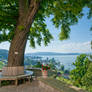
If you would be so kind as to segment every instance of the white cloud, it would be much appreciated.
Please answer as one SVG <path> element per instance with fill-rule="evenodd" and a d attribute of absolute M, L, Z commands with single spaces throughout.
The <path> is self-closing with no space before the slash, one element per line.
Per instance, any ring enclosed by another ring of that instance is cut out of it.
<path fill-rule="evenodd" d="M 39 52 L 54 52 L 67 53 L 85 53 L 92 52 L 91 47 L 90 41 L 88 42 L 76 42 L 78 43 L 73 42 L 69 43 L 64 43 L 66 44 L 59 42 L 61 43 L 58 42 L 57 44 L 53 42 L 51 43 L 53 44 L 48 44 L 50 45 L 46 47 L 42 45 L 41 47 L 36 46 L 38 47 L 34 49 L 30 48 L 27 44 L 26 53 Z"/>
<path fill-rule="evenodd" d="M 0 49 L 4 49 L 9 50 L 10 45 L 9 42 L 2 42 L 4 43 L 0 43 Z"/>
<path fill-rule="evenodd" d="M 27 44 L 26 49 L 26 53 L 40 52 L 55 52 L 66 53 L 70 53 L 68 52 L 73 53 L 77 53 L 75 52 L 80 53 L 85 53 L 92 52 L 91 47 L 90 41 L 86 42 L 80 42 L 74 43 L 76 42 L 66 43 L 61 42 L 63 43 L 60 42 L 56 43 L 54 41 L 50 44 L 48 44 L 50 45 L 46 47 L 42 45 L 41 47 L 37 46 L 37 48 L 33 49 L 29 46 L 29 43 Z M 9 48 L 10 44 L 7 42 L 2 42 L 4 43 L 0 43 L 0 49 L 5 49 L 9 50 Z"/>
<path fill-rule="evenodd" d="M 79 43 L 81 42 L 77 43 L 73 43 L 75 42 L 71 43 L 62 44 L 60 48 L 56 50 L 59 52 L 67 52 L 65 53 L 70 52 L 74 53 L 72 52 L 76 53 L 74 52 L 83 53 L 92 52 L 91 47 L 91 46 L 90 42 L 85 42 Z"/>

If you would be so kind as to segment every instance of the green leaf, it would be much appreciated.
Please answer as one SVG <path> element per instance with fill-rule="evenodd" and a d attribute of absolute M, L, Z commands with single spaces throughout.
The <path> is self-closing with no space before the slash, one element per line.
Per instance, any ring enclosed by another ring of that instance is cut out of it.
<path fill-rule="evenodd" d="M 20 31 L 24 30 L 26 28 L 22 25 L 19 25 L 18 28 Z"/>
<path fill-rule="evenodd" d="M 34 18 L 32 26 L 30 30 L 28 39 L 32 40 L 31 39 L 31 38 L 36 39 L 35 44 L 37 41 L 37 44 L 41 45 L 41 41 L 42 43 L 43 41 L 46 46 L 52 39 L 53 38 L 50 33 L 49 30 L 47 31 L 46 17 L 48 17 L 52 16 L 51 19 L 52 17 L 51 21 L 56 28 L 62 27 L 61 28 L 61 32 L 59 36 L 60 40 L 65 40 L 69 38 L 70 28 L 70 26 L 77 24 L 79 19 L 83 17 L 84 16 L 83 12 L 82 14 L 83 8 L 89 8 L 88 15 L 87 15 L 90 20 L 92 17 L 92 1 L 90 0 L 40 0 L 41 1 L 40 4 L 39 9 L 35 16 L 35 20 Z M 19 0 L 0 0 L 0 33 L 1 37 L 0 42 L 7 41 L 11 41 L 13 39 L 15 30 L 18 24 L 17 24 L 19 21 Z M 21 26 L 18 26 L 19 30 L 21 31 L 25 29 L 23 25 L 19 25 Z M 24 1 L 27 3 L 24 11 L 29 8 L 29 2 Z M 4 30 L 8 30 L 7 34 L 7 38 L 2 31 Z M 39 1 L 39 0 L 36 0 L 36 4 Z"/>

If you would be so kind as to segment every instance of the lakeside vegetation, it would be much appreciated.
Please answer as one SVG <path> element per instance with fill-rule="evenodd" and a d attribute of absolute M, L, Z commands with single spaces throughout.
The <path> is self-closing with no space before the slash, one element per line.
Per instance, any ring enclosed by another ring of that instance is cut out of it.
<path fill-rule="evenodd" d="M 27 56 L 25 59 L 25 66 L 28 66 L 25 68 L 29 68 L 31 67 L 35 68 L 39 68 L 43 67 L 41 66 L 44 62 L 44 64 L 49 64 L 47 65 L 51 68 L 49 69 L 54 71 L 52 74 L 50 71 L 49 76 L 50 77 L 51 77 L 61 81 L 63 81 L 69 84 L 82 88 L 89 91 L 90 92 L 92 92 L 92 55 L 84 54 L 82 54 L 78 56 L 77 57 L 74 63 L 72 64 L 76 67 L 72 70 L 65 69 L 65 66 L 64 65 L 60 65 L 60 62 L 57 62 L 54 58 L 50 59 L 48 58 L 45 60 L 41 60 L 41 57 L 35 57 L 37 56 L 33 57 Z M 0 69 L 2 69 L 2 67 L 6 65 L 7 61 L 5 60 L 4 59 L 2 63 L 0 60 Z"/>
<path fill-rule="evenodd" d="M 56 78 L 59 80 L 64 81 L 69 84 L 71 84 L 78 87 L 82 88 L 89 91 L 90 92 L 92 92 L 92 55 L 80 54 L 82 55 L 79 55 L 76 59 L 76 61 L 72 64 L 76 67 L 74 69 L 70 71 L 69 75 L 69 79 L 63 77 L 61 76 Z"/>
<path fill-rule="evenodd" d="M 92 55 L 88 54 L 81 54 L 78 56 L 77 57 L 74 63 L 72 64 L 76 67 L 72 70 L 65 69 L 65 66 L 64 65 L 60 65 L 58 62 L 53 59 L 48 59 L 45 63 L 46 65 L 47 63 L 49 67 L 50 65 L 51 70 L 55 71 L 51 74 L 50 75 L 49 77 L 55 78 L 55 79 L 66 82 L 68 84 L 70 84 L 81 88 L 90 91 L 88 92 L 92 92 Z M 37 64 L 32 67 L 41 68 L 42 62 L 38 62 Z"/>
<path fill-rule="evenodd" d="M 66 66 L 62 65 L 60 66 L 60 65 L 55 62 L 57 61 L 54 61 L 54 62 L 50 60 L 48 63 L 47 61 L 48 65 L 49 67 L 50 65 L 51 70 L 55 71 L 51 74 L 50 75 L 49 77 L 54 78 L 61 81 L 61 82 L 64 81 L 65 83 L 73 85 L 78 87 L 89 91 L 90 92 L 92 92 L 92 55 L 84 54 L 82 54 L 78 56 L 77 57 L 74 63 L 72 64 L 76 67 L 72 70 L 70 70 L 63 68 Z M 39 61 L 37 64 L 38 65 L 36 65 L 33 67 L 40 68 L 41 68 L 41 64 L 42 65 Z M 58 64 L 60 67 L 60 68 L 57 68 Z"/>

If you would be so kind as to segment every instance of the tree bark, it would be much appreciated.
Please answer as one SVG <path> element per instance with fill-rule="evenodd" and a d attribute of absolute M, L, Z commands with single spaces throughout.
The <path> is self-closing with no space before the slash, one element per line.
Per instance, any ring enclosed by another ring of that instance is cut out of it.
<path fill-rule="evenodd" d="M 39 8 L 39 6 L 40 2 L 36 2 L 35 0 L 31 0 L 29 8 L 27 13 L 25 15 L 25 11 L 24 13 L 23 8 L 26 8 L 24 7 L 23 6 L 24 3 L 23 0 L 20 0 L 19 5 L 20 5 L 19 10 L 19 18 L 18 23 L 16 28 L 14 37 L 12 41 L 11 42 L 9 53 L 8 58 L 8 67 L 20 66 L 24 66 L 24 54 L 27 40 L 29 31 L 32 24 L 34 20 L 36 14 Z"/>

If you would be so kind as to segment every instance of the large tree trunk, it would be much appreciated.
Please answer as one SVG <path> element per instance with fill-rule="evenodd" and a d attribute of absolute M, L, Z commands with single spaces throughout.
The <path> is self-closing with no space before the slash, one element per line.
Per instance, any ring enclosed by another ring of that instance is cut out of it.
<path fill-rule="evenodd" d="M 27 35 L 28 37 L 27 33 L 24 32 L 27 31 L 26 29 L 25 31 L 22 31 L 15 34 L 17 35 L 15 35 L 13 40 L 12 40 L 9 52 L 8 59 L 8 64 L 9 68 L 11 66 L 23 66 L 24 64 L 24 56 L 25 48 L 27 40 Z M 21 31 L 19 30 L 17 29 L 17 31 Z"/>
<path fill-rule="evenodd" d="M 36 0 L 29 0 L 31 1 L 30 4 L 28 11 L 25 13 L 24 10 L 25 7 L 23 6 L 24 2 L 23 1 L 25 0 L 20 0 L 20 6 L 19 11 L 20 15 L 19 13 L 20 16 L 19 17 L 18 24 L 16 28 L 14 37 L 11 43 L 8 57 L 8 67 L 20 66 L 24 66 L 24 54 L 27 40 L 28 36 L 29 30 L 34 20 L 34 19 L 39 7 L 39 2 L 34 1 Z"/>

